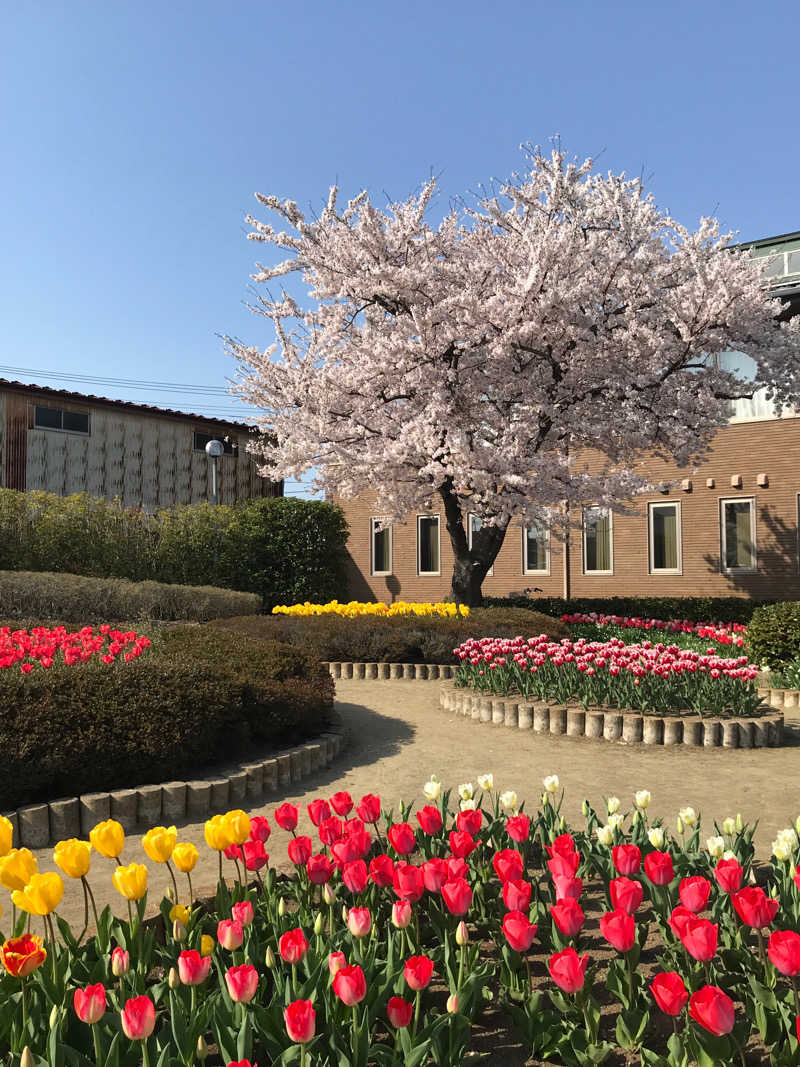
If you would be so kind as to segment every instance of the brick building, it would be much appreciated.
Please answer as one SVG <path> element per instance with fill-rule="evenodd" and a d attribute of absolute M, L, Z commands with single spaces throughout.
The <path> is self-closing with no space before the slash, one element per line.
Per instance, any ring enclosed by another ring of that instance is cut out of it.
<path fill-rule="evenodd" d="M 758 392 L 753 399 L 734 403 L 729 424 L 718 433 L 703 464 L 689 471 L 646 458 L 637 468 L 662 490 L 635 498 L 631 514 L 605 514 L 596 508 L 584 508 L 567 546 L 548 535 L 548 531 L 511 526 L 493 568 L 483 583 L 484 596 L 498 596 L 529 591 L 531 595 L 579 597 L 725 595 L 785 599 L 800 598 L 800 412 L 777 418 L 766 398 Z M 443 513 L 433 508 L 380 531 L 373 499 L 366 494 L 354 501 L 340 501 L 350 527 L 350 595 L 355 599 L 439 600 L 448 594 L 453 561 Z M 800 314 L 800 236 L 799 232 L 755 242 L 751 247 L 753 256 L 767 259 L 765 271 L 771 290 L 782 303 L 781 319 Z M 730 352 L 723 357 L 728 366 L 747 374 L 748 356 Z"/>
<path fill-rule="evenodd" d="M 0 379 L 0 487 L 22 490 L 42 490 L 61 495 L 83 492 L 110 499 L 120 497 L 124 505 L 152 510 L 181 503 L 196 503 L 211 499 L 211 464 L 204 447 L 211 438 L 223 441 L 224 451 L 218 462 L 220 503 L 232 503 L 247 498 L 283 495 L 283 484 L 259 477 L 253 457 L 245 448 L 246 439 L 255 431 L 249 425 L 177 411 Z"/>

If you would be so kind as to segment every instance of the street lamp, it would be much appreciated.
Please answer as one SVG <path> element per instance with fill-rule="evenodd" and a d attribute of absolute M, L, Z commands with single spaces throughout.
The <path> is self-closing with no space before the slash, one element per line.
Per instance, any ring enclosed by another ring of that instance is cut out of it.
<path fill-rule="evenodd" d="M 211 462 L 212 483 L 211 498 L 212 505 L 219 505 L 218 478 L 218 463 L 219 457 L 224 453 L 224 446 L 222 442 L 218 440 L 211 440 L 205 445 L 205 450 Z"/>

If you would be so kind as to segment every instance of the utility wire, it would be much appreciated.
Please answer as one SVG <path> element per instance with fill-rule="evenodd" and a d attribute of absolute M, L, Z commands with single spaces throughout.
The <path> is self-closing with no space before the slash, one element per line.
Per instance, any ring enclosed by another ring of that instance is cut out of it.
<path fill-rule="evenodd" d="M 219 386 L 199 385 L 195 386 L 184 383 L 176 383 L 134 379 L 106 377 L 69 372 L 53 371 L 22 367 L 0 365 L 0 372 L 59 379 L 69 381 L 119 386 L 134 386 L 140 389 L 181 392 L 186 393 L 231 396 L 230 389 Z"/>

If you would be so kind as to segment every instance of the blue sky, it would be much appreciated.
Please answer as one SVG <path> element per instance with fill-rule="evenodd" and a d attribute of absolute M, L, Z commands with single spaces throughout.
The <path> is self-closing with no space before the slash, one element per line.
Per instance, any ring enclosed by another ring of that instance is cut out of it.
<path fill-rule="evenodd" d="M 746 240 L 800 229 L 797 196 L 800 148 L 791 104 L 800 16 L 791 6 L 763 9 L 741 2 L 582 3 L 409 1 L 391 6 L 351 0 L 282 4 L 169 0 L 41 2 L 3 6 L 0 16 L 0 375 L 219 415 L 244 412 L 240 402 L 217 395 L 59 381 L 43 371 L 221 387 L 234 368 L 217 335 L 228 333 L 259 346 L 270 342 L 269 324 L 244 309 L 258 247 L 245 239 L 244 215 L 257 209 L 253 192 L 272 193 L 318 207 L 335 181 L 347 197 L 365 186 L 377 197 L 403 198 L 432 172 L 440 177 L 439 211 L 454 196 L 521 167 L 520 142 L 543 142 L 558 132 L 569 153 L 598 156 L 601 168 L 644 175 L 659 204 L 688 226 L 710 213 Z"/>

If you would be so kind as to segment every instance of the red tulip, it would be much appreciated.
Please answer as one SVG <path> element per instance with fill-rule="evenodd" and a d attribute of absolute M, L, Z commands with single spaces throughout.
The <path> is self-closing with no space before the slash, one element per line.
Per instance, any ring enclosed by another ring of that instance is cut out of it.
<path fill-rule="evenodd" d="M 532 890 L 531 884 L 523 880 L 511 880 L 503 883 L 502 891 L 503 901 L 507 910 L 516 910 L 527 912 L 529 908 Z"/>
<path fill-rule="evenodd" d="M 401 898 L 407 899 L 412 902 L 419 900 L 423 894 L 424 888 L 423 874 L 420 868 L 408 863 L 397 863 L 394 868 L 393 875 L 393 888 L 396 895 Z"/>
<path fill-rule="evenodd" d="M 299 817 L 299 808 L 287 802 L 279 806 L 274 813 L 274 818 L 279 827 L 286 831 L 292 832 L 297 826 Z"/>
<path fill-rule="evenodd" d="M 280 954 L 284 961 L 291 964 L 295 964 L 301 961 L 308 951 L 309 944 L 301 928 L 295 928 L 284 933 L 279 940 L 279 948 Z"/>
<path fill-rule="evenodd" d="M 565 898 L 550 907 L 551 916 L 561 934 L 567 937 L 573 937 L 581 930 L 584 920 L 584 913 L 577 900 L 570 898 Z"/>
<path fill-rule="evenodd" d="M 569 994 L 574 994 L 583 988 L 585 975 L 589 960 L 588 953 L 581 957 L 570 947 L 551 956 L 548 962 L 548 968 L 552 979 L 563 991 Z"/>
<path fill-rule="evenodd" d="M 602 936 L 619 952 L 624 953 L 630 951 L 636 939 L 636 933 L 635 922 L 632 916 L 622 909 L 615 909 L 614 911 L 605 913 L 601 916 L 599 924 Z"/>
<path fill-rule="evenodd" d="M 412 907 L 410 902 L 405 899 L 399 899 L 393 903 L 391 920 L 393 925 L 399 929 L 404 929 L 408 927 L 412 919 Z"/>
<path fill-rule="evenodd" d="M 155 1006 L 148 996 L 140 995 L 127 1001 L 124 1008 L 120 1013 L 122 1028 L 128 1040 L 147 1040 L 154 1030 L 156 1019 Z"/>
<path fill-rule="evenodd" d="M 369 832 L 363 830 L 353 831 L 347 835 L 351 853 L 350 859 L 365 858 L 369 852 L 372 846 L 372 837 Z M 339 844 L 338 841 L 332 848 Z"/>
<path fill-rule="evenodd" d="M 416 817 L 422 831 L 426 834 L 431 835 L 435 834 L 442 829 L 443 823 L 442 816 L 438 808 L 428 804 L 416 813 Z"/>
<path fill-rule="evenodd" d="M 211 964 L 211 956 L 203 957 L 195 950 L 186 950 L 179 954 L 177 963 L 180 981 L 185 985 L 199 985 L 208 977 Z"/>
<path fill-rule="evenodd" d="M 689 1001 L 689 1013 L 692 1019 L 709 1032 L 717 1036 L 722 1036 L 730 1033 L 733 1028 L 735 1019 L 734 1005 L 731 999 L 720 988 L 710 985 L 706 985 L 692 995 Z"/>
<path fill-rule="evenodd" d="M 239 922 L 243 928 L 248 926 L 253 922 L 254 916 L 254 911 L 252 903 L 248 900 L 236 903 L 232 905 L 232 916 L 233 920 Z"/>
<path fill-rule="evenodd" d="M 368 935 L 371 929 L 372 923 L 370 910 L 366 907 L 354 907 L 349 910 L 347 922 L 348 928 L 353 937 L 362 938 Z"/>
<path fill-rule="evenodd" d="M 356 964 L 339 969 L 333 979 L 333 992 L 346 1006 L 351 1007 L 360 1002 L 366 994 L 366 981 L 362 968 Z"/>
<path fill-rule="evenodd" d="M 688 921 L 696 917 L 694 912 L 682 905 L 677 905 L 672 911 L 668 920 L 669 925 L 674 935 L 679 939 L 683 936 L 683 932 Z"/>
<path fill-rule="evenodd" d="M 307 805 L 308 814 L 311 821 L 315 827 L 319 827 L 320 823 L 331 817 L 330 807 L 326 801 L 321 799 L 315 799 Z"/>
<path fill-rule="evenodd" d="M 768 944 L 768 957 L 778 971 L 785 976 L 793 977 L 800 973 L 800 935 L 793 931 L 774 931 L 770 936 Z"/>
<path fill-rule="evenodd" d="M 404 968 L 404 977 L 407 984 L 412 990 L 417 991 L 424 989 L 430 981 L 433 970 L 433 962 L 429 957 L 422 955 L 409 957 Z"/>
<path fill-rule="evenodd" d="M 524 952 L 529 949 L 535 937 L 538 928 L 536 924 L 531 923 L 526 914 L 517 910 L 513 910 L 506 913 L 502 921 L 502 930 L 511 948 L 518 952 Z"/>
<path fill-rule="evenodd" d="M 381 887 L 386 887 L 392 885 L 394 866 L 394 862 L 392 858 L 386 854 L 382 854 L 375 857 L 370 861 L 369 868 L 369 875 L 374 885 Z"/>
<path fill-rule="evenodd" d="M 674 877 L 673 861 L 669 852 L 654 851 L 646 855 L 644 862 L 645 874 L 652 884 L 658 886 L 665 886 L 670 884 Z"/>
<path fill-rule="evenodd" d="M 571 857 L 577 853 L 574 840 L 571 834 L 566 833 L 557 836 L 551 845 L 545 845 L 546 849 L 550 858 L 556 855 L 560 855 L 566 857 Z"/>
<path fill-rule="evenodd" d="M 630 844 L 615 845 L 612 849 L 612 860 L 617 871 L 622 875 L 628 876 L 638 872 L 641 866 L 641 851 L 636 845 Z"/>
<path fill-rule="evenodd" d="M 230 1061 L 227 1065 L 227 1067 L 254 1067 L 251 1063 L 251 1061 L 244 1059 L 246 1060 L 234 1061 Z"/>
<path fill-rule="evenodd" d="M 227 969 L 225 980 L 228 992 L 232 1000 L 236 1002 L 246 1003 L 253 999 L 257 990 L 258 980 L 258 973 L 252 965 L 244 964 Z"/>
<path fill-rule="evenodd" d="M 680 937 L 681 943 L 688 953 L 695 959 L 702 962 L 709 962 L 716 953 L 718 937 L 718 925 L 712 923 L 708 920 L 693 915 L 691 919 L 686 919 Z"/>
<path fill-rule="evenodd" d="M 613 909 L 622 909 L 632 916 L 641 904 L 643 897 L 643 888 L 641 883 L 621 875 L 609 883 L 610 897 Z"/>
<path fill-rule="evenodd" d="M 340 951 L 333 951 L 329 953 L 328 961 L 329 973 L 333 976 L 340 970 L 348 964 L 344 953 Z"/>
<path fill-rule="evenodd" d="M 363 859 L 358 859 L 345 864 L 342 871 L 342 882 L 351 893 L 362 893 L 366 888 L 368 877 L 368 869 L 366 864 Z"/>
<path fill-rule="evenodd" d="M 698 913 L 704 910 L 707 904 L 712 884 L 704 877 L 698 876 L 682 878 L 679 884 L 679 896 L 682 904 L 694 913 Z"/>
<path fill-rule="evenodd" d="M 321 853 L 322 854 L 313 855 L 307 860 L 306 868 L 309 879 L 312 884 L 319 885 L 327 883 L 331 878 L 335 869 L 333 864 L 329 857 Z"/>
<path fill-rule="evenodd" d="M 466 877 L 469 872 L 469 866 L 462 857 L 451 857 L 444 860 L 446 868 L 446 881 L 455 880 L 461 877 Z"/>
<path fill-rule="evenodd" d="M 299 866 L 306 866 L 307 862 L 312 854 L 313 848 L 311 837 L 305 836 L 297 836 L 290 841 L 287 849 L 289 858 L 294 865 Z"/>
<path fill-rule="evenodd" d="M 99 1021 L 104 1015 L 106 1008 L 106 991 L 102 983 L 97 983 L 82 989 L 75 989 L 73 997 L 73 1004 L 76 1016 L 84 1023 L 92 1025 Z"/>
<path fill-rule="evenodd" d="M 458 813 L 456 820 L 456 824 L 458 832 L 466 832 L 473 836 L 473 837 L 479 833 L 482 825 L 483 815 L 481 811 L 476 809 L 468 809 Z"/>
<path fill-rule="evenodd" d="M 355 816 L 349 819 L 345 819 L 343 828 L 345 835 L 350 836 L 361 833 L 365 830 L 365 825 L 363 820 L 357 816 Z"/>
<path fill-rule="evenodd" d="M 719 886 L 724 892 L 732 893 L 740 889 L 743 877 L 743 869 L 735 858 L 719 859 L 714 872 L 715 878 Z"/>
<path fill-rule="evenodd" d="M 250 839 L 260 841 L 264 843 L 268 840 L 271 834 L 271 827 L 268 819 L 264 816 L 250 816 Z"/>
<path fill-rule="evenodd" d="M 223 851 L 225 858 L 232 861 L 237 860 L 243 860 L 243 854 L 241 848 L 238 844 L 233 843 L 226 847 Z"/>
<path fill-rule="evenodd" d="M 668 1015 L 675 1016 L 680 1014 L 688 999 L 689 995 L 679 974 L 675 972 L 663 972 L 656 975 L 650 985 L 651 992 L 660 1009 Z"/>
<path fill-rule="evenodd" d="M 261 869 L 268 863 L 269 857 L 265 850 L 264 845 L 260 840 L 246 840 L 241 847 L 243 855 L 245 866 L 248 871 L 256 871 Z"/>
<path fill-rule="evenodd" d="M 735 910 L 743 923 L 753 928 L 759 929 L 769 926 L 772 922 L 779 908 L 779 901 L 767 896 L 760 887 L 750 886 L 731 894 L 731 900 Z"/>
<path fill-rule="evenodd" d="M 530 818 L 523 814 L 509 817 L 506 822 L 506 830 L 510 838 L 517 843 L 522 843 L 528 840 L 530 833 Z"/>
<path fill-rule="evenodd" d="M 524 872 L 522 855 L 515 849 L 504 849 L 495 853 L 492 862 L 497 877 L 502 881 L 521 880 Z"/>
<path fill-rule="evenodd" d="M 336 814 L 340 816 L 347 816 L 353 807 L 353 800 L 349 793 L 345 791 L 339 791 L 330 798 L 330 803 L 331 807 Z"/>
<path fill-rule="evenodd" d="M 241 947 L 243 940 L 243 928 L 241 923 L 236 920 L 222 920 L 218 923 L 217 930 L 217 940 L 222 947 L 229 951 L 234 951 Z"/>
<path fill-rule="evenodd" d="M 425 888 L 430 892 L 435 893 L 440 892 L 442 887 L 446 881 L 450 880 L 448 876 L 448 868 L 446 862 L 438 857 L 434 857 L 422 864 L 422 869 Z"/>
<path fill-rule="evenodd" d="M 580 864 L 581 857 L 579 852 L 567 853 L 569 854 L 554 853 L 547 862 L 548 869 L 554 878 L 574 878 Z"/>
<path fill-rule="evenodd" d="M 288 1036 L 294 1043 L 308 1043 L 315 1035 L 315 1028 L 316 1014 L 311 1000 L 296 1000 L 288 1005 L 284 1012 L 284 1021 Z"/>
<path fill-rule="evenodd" d="M 469 832 L 465 831 L 454 831 L 449 834 L 449 844 L 452 855 L 457 858 L 465 859 L 477 848 L 478 844 Z"/>
<path fill-rule="evenodd" d="M 559 901 L 568 898 L 578 900 L 582 894 L 583 886 L 583 879 L 574 877 L 558 875 L 553 878 L 556 900 Z"/>
<path fill-rule="evenodd" d="M 387 1016 L 391 1025 L 397 1029 L 408 1027 L 411 1021 L 413 1010 L 413 1004 L 398 996 L 394 996 L 389 999 L 387 1006 Z"/>
<path fill-rule="evenodd" d="M 330 849 L 331 855 L 334 862 L 339 869 L 343 869 L 346 864 L 362 857 L 359 849 L 351 837 L 347 836 L 331 843 Z"/>
<path fill-rule="evenodd" d="M 322 821 L 318 827 L 318 836 L 323 846 L 329 847 L 344 836 L 344 828 L 342 820 L 336 816 L 332 816 Z"/>
<path fill-rule="evenodd" d="M 463 915 L 468 911 L 472 901 L 472 891 L 466 880 L 462 878 L 446 882 L 442 887 L 441 891 L 442 897 L 450 913 L 457 916 Z"/>
<path fill-rule="evenodd" d="M 359 817 L 366 823 L 376 823 L 380 817 L 381 811 L 381 804 L 379 796 L 372 794 L 366 794 L 362 799 L 356 810 Z"/>
<path fill-rule="evenodd" d="M 402 856 L 408 855 L 414 851 L 416 846 L 416 842 L 413 828 L 406 822 L 392 825 L 389 829 L 387 835 L 391 845 L 398 854 Z"/>

